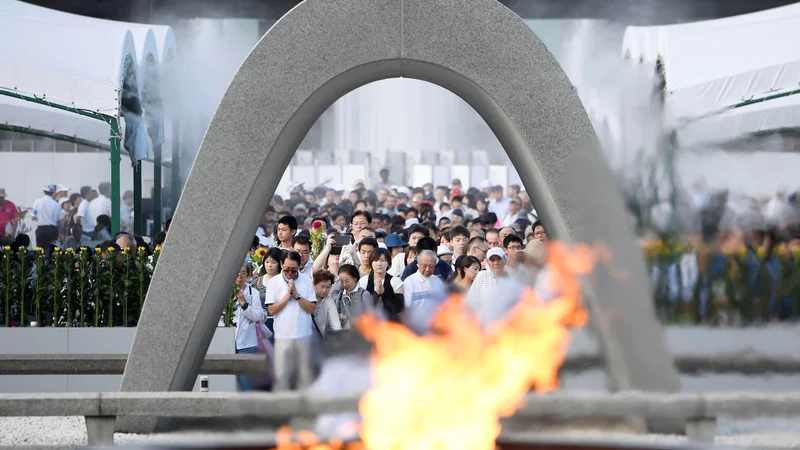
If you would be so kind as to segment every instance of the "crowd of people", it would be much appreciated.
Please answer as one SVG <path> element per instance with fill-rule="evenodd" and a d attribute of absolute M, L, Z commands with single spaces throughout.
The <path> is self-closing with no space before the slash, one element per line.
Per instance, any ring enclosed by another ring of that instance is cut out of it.
<path fill-rule="evenodd" d="M 23 218 L 24 213 L 29 213 L 34 222 L 35 246 L 47 249 L 54 245 L 64 250 L 71 247 L 74 251 L 83 246 L 94 248 L 99 243 L 111 240 L 111 219 L 112 215 L 111 184 L 107 182 L 101 182 L 96 190 L 89 186 L 82 186 L 79 192 L 70 193 L 72 189 L 62 184 L 47 184 L 42 187 L 42 196 L 29 208 L 19 207 L 6 197 L 6 190 L 0 187 L 0 244 L 28 247 L 31 243 Z M 120 223 L 122 231 L 128 233 L 132 232 L 133 204 L 133 191 L 125 191 L 120 208 Z"/>
<path fill-rule="evenodd" d="M 359 181 L 349 193 L 321 187 L 310 189 L 301 184 L 293 184 L 287 200 L 275 195 L 268 207 L 237 278 L 236 311 L 236 353 L 255 353 L 266 339 L 272 341 L 274 352 L 274 390 L 308 387 L 320 367 L 313 348 L 332 334 L 353 328 L 356 318 L 367 312 L 386 320 L 402 323 L 420 332 L 425 329 L 440 302 L 452 293 L 462 293 L 477 312 L 485 296 L 500 282 L 516 283 L 519 287 L 534 284 L 547 296 L 545 259 L 547 234 L 523 190 L 513 185 L 506 194 L 501 186 L 464 189 L 456 178 L 449 187 L 428 185 L 413 189 L 381 183 L 370 191 Z M 240 390 L 252 389 L 252 379 L 239 376 Z M 322 242 L 314 242 L 315 229 L 324 226 Z"/>

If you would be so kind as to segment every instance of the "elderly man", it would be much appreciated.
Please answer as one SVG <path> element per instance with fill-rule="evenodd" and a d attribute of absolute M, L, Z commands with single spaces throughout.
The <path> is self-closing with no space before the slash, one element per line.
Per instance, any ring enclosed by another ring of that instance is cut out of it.
<path fill-rule="evenodd" d="M 446 295 L 445 285 L 434 273 L 438 259 L 435 252 L 428 250 L 424 250 L 419 253 L 417 260 L 418 270 L 406 278 L 403 282 L 403 290 L 406 320 L 413 329 L 420 330 L 425 330 L 434 314 L 435 308 Z"/>
<path fill-rule="evenodd" d="M 499 280 L 507 275 L 505 269 L 507 261 L 506 253 L 500 248 L 493 248 L 488 250 L 486 257 L 487 261 L 487 269 L 479 272 L 475 278 L 467 296 L 479 300 L 497 284 Z"/>
<path fill-rule="evenodd" d="M 135 238 L 127 233 L 123 232 L 117 234 L 116 240 L 116 244 L 121 248 L 119 249 L 124 249 L 135 250 L 137 245 Z"/>

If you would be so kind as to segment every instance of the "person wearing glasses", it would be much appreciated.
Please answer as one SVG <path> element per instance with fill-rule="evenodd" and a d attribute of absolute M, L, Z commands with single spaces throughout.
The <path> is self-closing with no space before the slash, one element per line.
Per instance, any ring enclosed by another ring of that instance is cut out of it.
<path fill-rule="evenodd" d="M 476 258 L 480 261 L 482 269 L 486 269 L 487 265 L 486 263 L 487 255 L 489 249 L 489 245 L 485 238 L 477 236 L 473 238 L 469 241 L 467 254 Z"/>
<path fill-rule="evenodd" d="M 303 236 L 297 236 L 293 238 L 293 250 L 301 255 L 300 273 L 313 279 L 313 262 L 310 257 L 311 245 L 309 239 Z"/>
<path fill-rule="evenodd" d="M 311 278 L 300 273 L 302 256 L 294 251 L 290 251 L 285 254 L 281 263 L 281 275 L 273 277 L 266 286 L 266 296 L 265 301 L 270 315 L 274 316 L 275 385 L 275 391 L 283 391 L 292 389 L 292 381 L 296 380 L 295 388 L 300 389 L 308 386 L 313 382 L 312 351 L 313 322 L 312 316 L 316 308 L 317 297 Z"/>
<path fill-rule="evenodd" d="M 365 237 L 361 232 L 363 230 L 369 227 L 372 221 L 372 215 L 367 211 L 356 210 L 353 214 L 350 221 L 350 233 L 352 234 L 355 241 L 351 244 L 343 246 L 341 253 L 340 265 L 351 264 L 357 267 L 361 265 L 361 260 L 357 250 L 361 239 Z M 374 238 L 374 232 L 370 237 Z"/>
<path fill-rule="evenodd" d="M 503 242 L 503 250 L 507 258 L 507 263 L 505 269 L 509 276 L 514 276 L 518 270 L 523 264 L 519 263 L 521 259 L 518 254 L 522 251 L 524 247 L 522 238 L 516 234 L 508 235 Z"/>

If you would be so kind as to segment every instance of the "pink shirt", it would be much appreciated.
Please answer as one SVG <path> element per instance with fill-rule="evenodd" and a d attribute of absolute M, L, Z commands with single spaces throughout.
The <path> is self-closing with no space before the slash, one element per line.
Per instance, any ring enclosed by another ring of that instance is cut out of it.
<path fill-rule="evenodd" d="M 0 204 L 0 238 L 6 234 L 6 228 L 7 224 L 11 222 L 15 218 L 19 216 L 19 213 L 15 204 L 8 200 L 5 200 L 3 204 Z"/>

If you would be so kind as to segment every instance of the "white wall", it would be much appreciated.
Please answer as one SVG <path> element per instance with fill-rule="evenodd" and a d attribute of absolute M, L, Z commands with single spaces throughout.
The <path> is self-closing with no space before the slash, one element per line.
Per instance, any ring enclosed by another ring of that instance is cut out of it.
<path fill-rule="evenodd" d="M 61 328 L 45 327 L 43 328 L 0 328 L 0 354 L 8 355 L 39 354 L 129 354 L 136 328 Z M 122 375 L 2 375 L 0 379 L 0 393 L 45 392 L 114 392 L 119 390 Z M 216 331 L 208 350 L 208 354 L 234 354 L 234 328 L 219 327 Z M 214 375 L 209 377 L 209 391 L 231 392 L 236 390 L 235 375 Z M 158 358 L 158 350 L 154 349 L 152 358 Z M 199 379 L 195 384 L 194 391 L 199 391 Z"/>
<path fill-rule="evenodd" d="M 34 201 L 42 196 L 42 186 L 49 183 L 66 185 L 72 189 L 70 193 L 79 192 L 80 186 L 89 185 L 96 189 L 100 182 L 111 180 L 110 154 L 106 152 L 96 153 L 44 153 L 22 152 L 0 152 L 0 186 L 7 190 L 7 198 L 19 206 L 31 207 Z M 133 173 L 129 157 L 123 155 L 120 165 L 121 194 L 133 188 Z M 143 197 L 150 197 L 153 177 L 153 163 L 143 161 Z"/>

